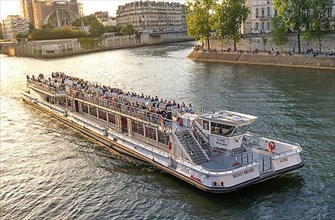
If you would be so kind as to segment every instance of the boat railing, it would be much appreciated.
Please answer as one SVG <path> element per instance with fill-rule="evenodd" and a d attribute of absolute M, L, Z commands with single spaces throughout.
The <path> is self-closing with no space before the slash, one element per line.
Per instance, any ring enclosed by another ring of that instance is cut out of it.
<path fill-rule="evenodd" d="M 69 95 L 75 98 L 77 98 L 85 101 L 91 103 L 119 112 L 148 122 L 158 125 L 162 127 L 166 127 L 171 126 L 172 120 L 165 118 L 164 119 L 162 115 L 156 113 L 150 112 L 145 109 L 138 108 L 127 105 L 117 102 L 105 99 L 106 98 L 100 97 L 102 98 L 96 97 L 89 97 L 85 96 L 85 94 L 81 92 L 77 92 L 75 93 L 69 93 Z"/>
<path fill-rule="evenodd" d="M 33 85 L 33 87 L 52 94 L 60 93 L 57 89 L 46 84 L 45 83 L 32 80 L 27 80 L 27 84 L 30 86 Z"/>

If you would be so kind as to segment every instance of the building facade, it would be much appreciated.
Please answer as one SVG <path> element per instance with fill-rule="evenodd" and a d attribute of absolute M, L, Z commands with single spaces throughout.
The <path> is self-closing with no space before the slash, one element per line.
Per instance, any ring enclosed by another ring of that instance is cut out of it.
<path fill-rule="evenodd" d="M 35 0 L 20 0 L 21 6 L 21 14 L 26 20 L 32 24 L 34 24 L 34 19 L 33 2 Z"/>
<path fill-rule="evenodd" d="M 137 1 L 135 2 L 129 3 L 118 7 L 116 21 L 118 25 L 124 25 L 131 24 L 136 30 L 141 31 L 158 32 L 181 31 L 186 31 L 186 6 L 183 4 L 171 2 Z"/>
<path fill-rule="evenodd" d="M 277 13 L 274 6 L 273 0 L 246 0 L 246 4 L 249 8 L 250 9 L 250 13 L 248 17 L 245 22 L 241 25 L 241 33 L 244 34 L 248 34 L 267 33 L 271 32 L 271 21 L 272 19 L 276 14 Z M 335 30 L 335 0 L 332 0 L 332 9 L 330 13 L 331 18 L 330 25 L 332 30 Z"/>
<path fill-rule="evenodd" d="M 267 33 L 271 32 L 271 20 L 274 16 L 276 13 L 276 11 L 274 7 L 273 0 L 247 0 L 245 4 L 249 7 L 250 13 L 247 19 L 242 25 L 241 30 L 242 34 L 263 33 Z"/>
<path fill-rule="evenodd" d="M 27 19 L 38 29 L 42 28 L 44 24 L 51 23 L 55 27 L 59 27 L 63 26 L 70 25 L 83 14 L 82 9 L 82 4 L 77 2 L 77 0 L 21 0 L 22 15 Z"/>
<path fill-rule="evenodd" d="M 27 35 L 29 32 L 29 22 L 25 19 L 18 15 L 8 15 L 5 20 L 2 21 L 2 26 L 3 36 L 5 40 L 14 40 L 18 34 Z"/>

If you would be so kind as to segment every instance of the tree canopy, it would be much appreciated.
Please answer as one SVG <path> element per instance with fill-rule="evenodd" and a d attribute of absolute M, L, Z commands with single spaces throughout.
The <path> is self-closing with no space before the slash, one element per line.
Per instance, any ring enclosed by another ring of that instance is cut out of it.
<path fill-rule="evenodd" d="M 80 18 L 76 20 L 72 23 L 73 26 L 80 27 L 84 24 L 84 26 L 88 26 L 94 21 L 98 19 L 94 16 L 96 15 L 87 15 L 89 16 L 85 16 Z"/>
<path fill-rule="evenodd" d="M 96 19 L 92 21 L 89 26 L 90 26 L 89 31 L 92 34 L 90 35 L 97 36 L 101 36 L 104 32 L 104 28 L 102 24 Z"/>
<path fill-rule="evenodd" d="M 68 28 L 64 28 L 44 29 L 38 29 L 29 34 L 29 40 L 39 40 L 58 39 L 74 38 L 83 37 L 87 37 L 88 34 L 85 32 L 81 31 L 77 29 L 73 29 L 66 27 Z"/>
<path fill-rule="evenodd" d="M 188 1 L 187 2 L 187 20 L 188 34 L 192 37 L 196 39 L 200 39 L 201 43 L 203 44 L 205 38 L 207 38 L 208 42 L 208 46 L 210 50 L 209 42 L 210 32 L 212 28 L 212 18 L 215 0 L 190 0 Z"/>
<path fill-rule="evenodd" d="M 304 38 L 307 40 L 318 40 L 319 44 L 319 52 L 321 52 L 321 41 L 322 37 L 330 31 L 330 18 L 331 20 L 330 14 L 332 7 L 331 1 L 327 0 L 309 0 L 309 4 L 310 8 L 307 21 L 306 30 L 304 33 Z"/>
<path fill-rule="evenodd" d="M 280 16 L 277 15 L 273 17 L 271 22 L 272 30 L 271 28 L 272 39 L 275 45 L 279 46 L 277 47 L 284 45 L 287 41 L 286 34 L 287 36 L 287 29 L 284 22 L 283 18 Z"/>
<path fill-rule="evenodd" d="M 216 33 L 220 38 L 229 40 L 233 40 L 234 44 L 234 49 L 236 52 L 236 44 L 240 39 L 240 28 L 242 23 L 246 20 L 249 13 L 249 9 L 246 5 L 244 0 L 224 0 L 219 4 L 214 5 L 214 13 L 213 17 L 215 22 L 214 21 L 214 26 Z"/>
<path fill-rule="evenodd" d="M 274 4 L 276 9 L 277 9 L 279 15 L 282 16 L 286 26 L 290 29 L 298 33 L 297 39 L 298 41 L 298 52 L 301 53 L 300 38 L 300 36 L 305 26 L 307 17 L 306 11 L 307 12 L 309 8 L 309 0 L 274 0 Z"/>
<path fill-rule="evenodd" d="M 1 21 L 0 23 L 0 39 L 3 39 L 3 34 Z"/>
<path fill-rule="evenodd" d="M 134 25 L 129 24 L 124 26 L 123 26 L 120 31 L 123 35 L 128 35 L 128 36 L 132 35 L 136 33 L 136 31 L 133 26 Z"/>

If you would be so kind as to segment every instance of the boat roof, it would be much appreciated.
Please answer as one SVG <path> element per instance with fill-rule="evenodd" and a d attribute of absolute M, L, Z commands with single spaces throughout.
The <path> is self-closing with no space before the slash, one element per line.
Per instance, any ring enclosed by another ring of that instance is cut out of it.
<path fill-rule="evenodd" d="M 225 124 L 235 126 L 241 126 L 245 125 L 250 124 L 256 120 L 258 118 L 255 116 L 249 115 L 235 112 L 224 110 L 221 111 L 213 113 L 205 113 L 201 115 L 199 115 L 199 118 L 210 121 L 222 124 Z"/>

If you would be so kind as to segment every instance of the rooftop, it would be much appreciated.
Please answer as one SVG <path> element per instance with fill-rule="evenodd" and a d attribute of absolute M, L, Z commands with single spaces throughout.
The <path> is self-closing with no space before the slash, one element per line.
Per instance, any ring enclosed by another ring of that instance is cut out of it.
<path fill-rule="evenodd" d="M 249 115 L 235 112 L 224 110 L 221 111 L 213 113 L 205 113 L 199 116 L 202 120 L 203 119 L 214 122 L 221 123 L 234 126 L 241 126 L 249 124 L 255 121 L 258 118 L 255 116 Z"/>

